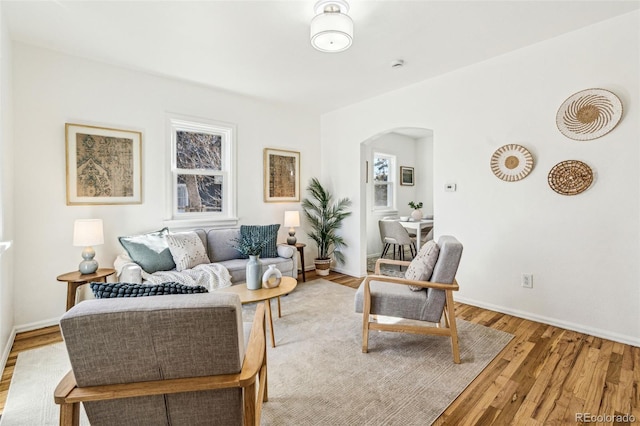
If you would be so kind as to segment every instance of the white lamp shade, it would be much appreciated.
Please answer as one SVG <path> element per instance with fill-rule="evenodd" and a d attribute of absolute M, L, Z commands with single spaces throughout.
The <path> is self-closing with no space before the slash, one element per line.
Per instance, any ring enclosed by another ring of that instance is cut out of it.
<path fill-rule="evenodd" d="M 315 16 L 312 20 L 310 26 L 310 36 L 313 47 L 322 52 L 340 52 L 346 50 L 351 46 L 353 38 L 353 21 L 348 15 L 341 13 L 322 13 Z"/>
<path fill-rule="evenodd" d="M 284 218 L 284 226 L 287 227 L 299 227 L 300 225 L 300 219 L 299 212 L 297 211 L 285 211 Z"/>
<path fill-rule="evenodd" d="M 73 246 L 87 247 L 104 243 L 103 228 L 103 224 L 102 219 L 79 219 L 74 222 Z"/>

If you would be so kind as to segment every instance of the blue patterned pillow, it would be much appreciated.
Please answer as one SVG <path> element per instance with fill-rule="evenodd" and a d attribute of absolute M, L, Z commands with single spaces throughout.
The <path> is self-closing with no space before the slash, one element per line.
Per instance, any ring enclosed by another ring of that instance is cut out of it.
<path fill-rule="evenodd" d="M 122 283 L 106 283 L 94 282 L 89 284 L 93 293 L 96 298 L 138 297 L 160 295 L 183 294 L 206 293 L 209 292 L 204 286 L 189 286 L 172 282 L 153 285 Z"/>
<path fill-rule="evenodd" d="M 260 258 L 273 258 L 278 257 L 277 248 L 277 236 L 280 224 L 275 224 L 271 225 L 266 225 L 262 226 L 258 225 L 241 225 L 240 230 L 240 237 L 242 238 L 247 237 L 252 234 L 257 235 L 267 241 L 267 243 L 260 253 Z"/>

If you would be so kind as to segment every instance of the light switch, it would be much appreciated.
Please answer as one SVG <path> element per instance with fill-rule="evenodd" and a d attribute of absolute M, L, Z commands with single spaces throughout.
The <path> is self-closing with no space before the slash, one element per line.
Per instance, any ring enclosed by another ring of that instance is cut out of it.
<path fill-rule="evenodd" d="M 454 183 L 446 183 L 445 186 L 445 191 L 448 192 L 455 192 L 457 188 L 457 185 Z"/>

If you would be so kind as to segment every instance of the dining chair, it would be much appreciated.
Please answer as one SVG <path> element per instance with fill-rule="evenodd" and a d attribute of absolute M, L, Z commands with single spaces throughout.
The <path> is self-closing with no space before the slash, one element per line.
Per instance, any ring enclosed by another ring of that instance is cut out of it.
<path fill-rule="evenodd" d="M 398 251 L 398 256 L 400 260 L 405 260 L 405 246 L 408 246 L 412 257 L 414 257 L 416 248 L 415 241 L 409 234 L 407 230 L 396 220 L 379 220 L 379 227 L 381 239 L 384 246 L 382 251 L 381 258 L 385 257 L 392 244 L 393 246 L 393 258 L 396 259 L 396 247 Z"/>

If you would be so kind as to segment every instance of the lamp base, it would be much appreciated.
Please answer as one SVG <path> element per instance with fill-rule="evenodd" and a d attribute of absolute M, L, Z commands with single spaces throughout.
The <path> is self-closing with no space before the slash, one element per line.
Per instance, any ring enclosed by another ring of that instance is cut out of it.
<path fill-rule="evenodd" d="M 94 258 L 95 254 L 95 250 L 91 247 L 87 247 L 82 251 L 82 256 L 84 260 L 79 264 L 79 270 L 82 275 L 91 274 L 96 272 L 98 268 L 98 262 Z"/>
<path fill-rule="evenodd" d="M 287 244 L 291 245 L 295 245 L 297 241 L 296 237 L 295 236 L 295 232 L 293 232 L 289 231 L 289 236 L 287 239 Z"/>

